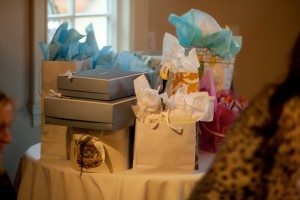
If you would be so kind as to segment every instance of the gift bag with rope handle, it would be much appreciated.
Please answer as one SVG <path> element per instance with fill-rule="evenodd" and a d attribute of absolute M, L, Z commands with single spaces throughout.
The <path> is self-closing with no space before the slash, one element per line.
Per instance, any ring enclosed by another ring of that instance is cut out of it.
<path fill-rule="evenodd" d="M 49 90 L 50 91 L 57 91 L 57 75 L 64 75 L 68 76 L 74 72 L 91 69 L 92 67 L 92 57 L 77 62 L 73 61 L 72 62 L 62 61 L 42 61 L 41 70 L 41 157 L 56 157 L 66 159 L 68 158 L 69 147 L 67 149 L 68 143 L 67 127 L 55 125 L 45 124 L 44 107 L 44 98 L 50 94 Z"/>

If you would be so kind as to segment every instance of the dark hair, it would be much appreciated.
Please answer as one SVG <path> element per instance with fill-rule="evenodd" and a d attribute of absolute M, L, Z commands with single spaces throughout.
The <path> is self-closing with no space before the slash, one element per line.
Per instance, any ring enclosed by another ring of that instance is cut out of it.
<path fill-rule="evenodd" d="M 278 119 L 280 118 L 284 104 L 290 99 L 295 96 L 300 96 L 300 33 L 299 33 L 293 48 L 291 54 L 288 73 L 284 81 L 280 84 L 276 86 L 276 90 L 270 99 L 269 106 L 269 112 L 271 117 L 270 121 L 266 123 L 264 127 L 259 131 L 263 136 L 268 138 L 272 137 L 275 133 L 278 127 Z"/>
<path fill-rule="evenodd" d="M 13 104 L 13 100 L 7 96 L 5 95 L 6 94 L 1 91 L 0 92 L 0 106 L 3 105 L 5 105 L 9 103 Z"/>
<path fill-rule="evenodd" d="M 268 176 L 266 176 L 270 171 L 275 161 L 274 155 L 276 155 L 278 145 L 275 144 L 280 141 L 277 139 L 273 144 L 269 143 L 270 140 L 275 134 L 278 129 L 278 121 L 282 113 L 283 107 L 286 102 L 293 97 L 300 96 L 300 35 L 299 33 L 295 44 L 293 49 L 292 49 L 289 66 L 289 71 L 284 81 L 280 84 L 274 87 L 276 89 L 269 101 L 269 111 L 271 119 L 264 124 L 263 127 L 253 127 L 264 139 L 261 145 L 268 148 L 262 148 L 256 152 L 256 156 L 260 157 L 264 160 L 265 164 L 263 167 L 263 174 L 265 174 L 261 181 L 265 182 Z M 264 189 L 267 191 L 267 188 Z M 267 187 L 267 185 L 264 186 Z"/>

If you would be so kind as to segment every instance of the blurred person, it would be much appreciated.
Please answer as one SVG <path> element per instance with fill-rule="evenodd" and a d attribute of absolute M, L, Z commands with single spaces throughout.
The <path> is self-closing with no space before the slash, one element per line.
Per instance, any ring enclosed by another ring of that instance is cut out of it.
<path fill-rule="evenodd" d="M 5 145 L 10 143 L 11 141 L 10 128 L 12 122 L 13 116 L 13 103 L 12 99 L 8 98 L 4 93 L 0 91 L 0 195 L 0 199 L 10 200 L 11 199 L 16 199 L 16 195 L 13 187 L 5 170 L 2 161 L 3 163 L 3 153 Z"/>
<path fill-rule="evenodd" d="M 210 200 L 227 199 L 244 200 L 251 199 L 260 200 L 264 199 L 273 200 L 288 200 L 300 199 L 300 35 L 299 33 L 292 52 L 289 67 L 289 71 L 284 81 L 280 84 L 267 86 L 261 93 L 257 95 L 236 121 L 228 132 L 226 138 L 207 173 L 196 183 L 195 187 L 190 196 L 189 200 Z"/>

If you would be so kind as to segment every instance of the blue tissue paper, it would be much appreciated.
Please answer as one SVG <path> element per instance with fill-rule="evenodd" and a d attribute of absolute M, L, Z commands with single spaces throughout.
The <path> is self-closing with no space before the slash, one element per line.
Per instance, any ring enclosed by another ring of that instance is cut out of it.
<path fill-rule="evenodd" d="M 95 68 L 112 69 L 114 65 L 115 61 L 116 63 L 116 58 L 117 54 L 113 52 L 112 47 L 113 46 L 104 46 L 99 52 L 97 57 L 96 59 Z"/>
<path fill-rule="evenodd" d="M 213 53 L 223 58 L 228 59 L 234 58 L 237 55 L 241 48 L 241 44 L 238 43 L 232 35 L 232 31 L 230 30 L 221 28 L 215 20 L 215 19 L 210 16 L 206 13 L 195 9 L 191 9 L 191 10 L 181 16 L 178 16 L 174 14 L 171 14 L 168 19 L 170 23 L 176 27 L 176 32 L 179 43 L 183 46 L 192 46 L 206 48 L 210 49 Z"/>
<path fill-rule="evenodd" d="M 99 53 L 99 49 L 95 37 L 94 30 L 92 24 L 89 24 L 86 28 L 86 36 L 81 34 L 77 30 L 73 29 L 68 29 L 68 23 L 66 22 L 59 26 L 54 35 L 52 39 L 50 44 L 46 44 L 42 42 L 39 43 L 41 49 L 44 57 L 44 60 L 49 61 L 61 60 L 66 61 L 76 61 L 85 59 L 91 57 L 93 58 L 93 62 L 94 64 Z M 83 43 L 78 41 L 85 37 L 87 37 Z"/>

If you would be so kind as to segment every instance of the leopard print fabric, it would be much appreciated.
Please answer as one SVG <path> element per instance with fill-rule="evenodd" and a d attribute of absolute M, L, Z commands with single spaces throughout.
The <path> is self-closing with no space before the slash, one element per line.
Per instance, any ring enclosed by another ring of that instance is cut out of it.
<path fill-rule="evenodd" d="M 296 97 L 291 98 L 283 107 L 282 113 L 278 121 L 278 129 L 272 137 L 268 139 L 256 131 L 253 127 L 261 127 L 271 118 L 268 109 L 270 96 L 274 93 L 274 89 L 269 88 L 252 101 L 232 127 L 228 133 L 226 138 L 209 170 L 204 176 L 196 185 L 190 196 L 189 200 L 208 200 L 229 199 L 244 200 L 249 199 L 258 200 L 262 199 L 275 200 L 289 200 L 300 199 L 300 114 L 300 99 Z"/>

